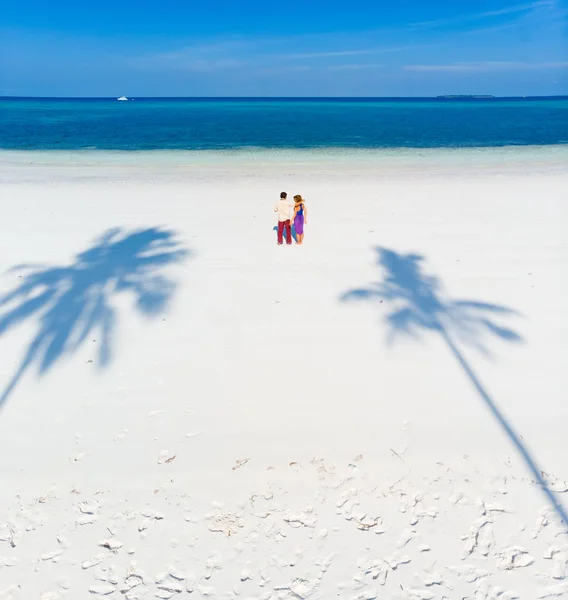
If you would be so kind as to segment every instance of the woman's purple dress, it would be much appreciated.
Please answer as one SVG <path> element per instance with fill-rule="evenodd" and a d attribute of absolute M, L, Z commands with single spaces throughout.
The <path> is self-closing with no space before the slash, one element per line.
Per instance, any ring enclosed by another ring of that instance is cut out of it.
<path fill-rule="evenodd" d="M 302 203 L 296 215 L 294 221 L 294 225 L 295 231 L 297 235 L 303 235 L 304 231 L 304 207 Z"/>

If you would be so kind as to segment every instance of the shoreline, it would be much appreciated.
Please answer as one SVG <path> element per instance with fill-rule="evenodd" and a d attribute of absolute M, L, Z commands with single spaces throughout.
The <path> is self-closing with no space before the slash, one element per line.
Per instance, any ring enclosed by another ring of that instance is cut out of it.
<path fill-rule="evenodd" d="M 246 178 L 289 178 L 312 179 L 322 177 L 329 179 L 352 177 L 378 179 L 454 177 L 547 174 L 563 174 L 568 172 L 568 144 L 548 146 L 512 146 L 484 148 L 439 148 L 417 149 L 400 148 L 378 149 L 329 148 L 323 149 L 262 149 L 169 151 L 165 150 L 137 151 L 80 150 L 74 151 L 59 150 L 41 151 L 34 150 L 0 151 L 0 181 L 4 183 L 22 183 L 43 181 L 96 180 L 117 179 L 121 181 L 138 180 L 154 180 L 175 182 Z"/>

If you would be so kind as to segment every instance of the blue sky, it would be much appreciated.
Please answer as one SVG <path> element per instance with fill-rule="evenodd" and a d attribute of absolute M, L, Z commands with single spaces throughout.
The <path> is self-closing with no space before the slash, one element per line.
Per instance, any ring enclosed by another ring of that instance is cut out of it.
<path fill-rule="evenodd" d="M 428 96 L 442 94 L 543 95 L 568 94 L 568 0 L 542 0 L 523 2 L 500 0 L 325 0 L 164 0 L 144 3 L 139 0 L 84 0 L 5 0 L 0 18 L 0 95 L 41 96 L 332 96 Z"/>

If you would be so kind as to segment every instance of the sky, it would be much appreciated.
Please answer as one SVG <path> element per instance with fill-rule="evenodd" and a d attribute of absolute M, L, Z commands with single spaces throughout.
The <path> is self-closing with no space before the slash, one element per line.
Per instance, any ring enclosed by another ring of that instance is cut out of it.
<path fill-rule="evenodd" d="M 4 0 L 0 18 L 0 96 L 106 96 L 432 96 L 446 94 L 490 94 L 498 96 L 568 95 L 568 0 L 541 0 L 525 2 L 501 0 L 165 0 L 145 2 L 139 0 Z"/>

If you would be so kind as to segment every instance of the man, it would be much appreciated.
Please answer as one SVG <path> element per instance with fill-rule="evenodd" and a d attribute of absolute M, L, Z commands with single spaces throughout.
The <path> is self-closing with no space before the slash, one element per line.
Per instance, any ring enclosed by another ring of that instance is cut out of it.
<path fill-rule="evenodd" d="M 292 242 L 290 214 L 292 205 L 288 200 L 286 191 L 280 194 L 280 199 L 275 208 L 274 212 L 278 213 L 278 245 L 282 245 L 283 241 L 283 232 L 286 231 L 286 241 L 287 245 L 291 245 Z"/>

